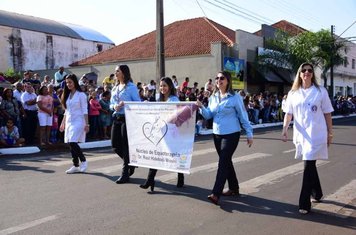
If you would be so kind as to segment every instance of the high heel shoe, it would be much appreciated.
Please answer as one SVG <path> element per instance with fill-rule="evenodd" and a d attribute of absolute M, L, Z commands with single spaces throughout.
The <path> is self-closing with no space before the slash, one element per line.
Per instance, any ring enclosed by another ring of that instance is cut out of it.
<path fill-rule="evenodd" d="M 140 185 L 140 188 L 147 189 L 150 187 L 151 192 L 155 191 L 154 190 L 155 185 L 155 181 L 146 181 L 145 184 Z"/>
<path fill-rule="evenodd" d="M 207 198 L 213 203 L 216 205 L 218 205 L 218 200 L 219 200 L 218 196 L 214 195 L 215 194 L 210 194 Z"/>
<path fill-rule="evenodd" d="M 240 195 L 239 190 L 240 189 L 232 190 L 228 189 L 224 189 L 222 193 L 223 196 L 238 196 Z"/>

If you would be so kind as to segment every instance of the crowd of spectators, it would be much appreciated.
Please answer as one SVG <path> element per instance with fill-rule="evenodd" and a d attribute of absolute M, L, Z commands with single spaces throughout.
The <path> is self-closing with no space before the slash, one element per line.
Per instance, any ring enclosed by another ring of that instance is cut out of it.
<path fill-rule="evenodd" d="M 59 132 L 58 128 L 63 118 L 64 111 L 60 103 L 60 98 L 63 91 L 66 74 L 61 67 L 52 80 L 47 74 L 42 80 L 39 74 L 26 71 L 22 80 L 13 85 L 13 89 L 0 87 L 0 147 L 6 147 L 28 145 L 50 145 L 63 142 L 63 133 Z M 115 84 L 114 74 L 104 78 L 100 85 L 83 75 L 79 81 L 82 91 L 86 92 L 88 99 L 90 130 L 87 135 L 87 140 L 101 140 L 110 138 L 112 119 L 112 112 L 110 108 L 111 89 Z M 242 90 L 238 92 L 243 100 L 251 124 L 282 122 L 284 117 L 283 108 L 287 95 L 272 93 L 267 91 L 256 94 L 250 94 Z M 177 95 L 180 101 L 201 101 L 203 105 L 207 106 L 210 97 L 215 87 L 212 79 L 208 79 L 202 87 L 196 82 L 190 83 L 189 77 L 185 78 L 183 83 L 179 84 L 177 78 L 173 74 L 172 79 L 177 91 Z M 347 115 L 356 112 L 356 97 L 335 96 L 333 100 L 333 105 L 335 110 L 334 115 Z M 136 82 L 139 92 L 142 101 L 156 101 L 156 82 L 152 79 L 148 84 Z M 202 129 L 212 129 L 212 120 L 204 120 L 201 115 L 197 113 L 196 120 L 196 134 L 198 135 Z"/>

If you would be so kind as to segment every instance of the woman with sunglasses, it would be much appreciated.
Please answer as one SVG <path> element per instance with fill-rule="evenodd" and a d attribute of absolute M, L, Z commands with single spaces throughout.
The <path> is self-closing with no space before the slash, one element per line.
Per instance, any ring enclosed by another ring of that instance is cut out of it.
<path fill-rule="evenodd" d="M 137 87 L 132 81 L 130 70 L 127 65 L 117 65 L 115 69 L 115 76 L 117 80 L 115 85 L 112 90 L 110 104 L 110 108 L 114 111 L 113 116 L 113 123 L 111 133 L 111 141 L 112 147 L 114 151 L 119 157 L 123 159 L 123 163 L 122 172 L 121 176 L 115 181 L 118 184 L 123 184 L 129 182 L 129 177 L 134 173 L 135 167 L 129 165 L 129 150 L 127 133 L 125 116 L 124 103 L 126 101 L 141 101 Z"/>
<path fill-rule="evenodd" d="M 221 195 L 226 196 L 239 196 L 239 185 L 232 161 L 232 157 L 238 145 L 241 131 L 241 125 L 245 129 L 247 136 L 247 143 L 250 148 L 253 143 L 253 136 L 252 127 L 249 122 L 247 112 L 245 109 L 241 96 L 232 89 L 232 83 L 231 76 L 229 72 L 224 71 L 217 74 L 214 91 L 209 99 L 208 107 L 205 108 L 199 100 L 196 105 L 200 107 L 200 112 L 205 119 L 213 118 L 213 136 L 215 147 L 219 157 L 219 163 L 215 183 L 212 192 L 208 197 L 211 202 L 217 205 Z M 228 181 L 228 189 L 223 190 L 226 180 Z"/>
<path fill-rule="evenodd" d="M 293 128 L 293 142 L 296 147 L 296 151 L 295 158 L 301 158 L 304 162 L 304 167 L 302 187 L 299 200 L 299 213 L 304 214 L 309 213 L 311 208 L 311 196 L 314 202 L 320 202 L 323 195 L 316 167 L 316 160 L 328 159 L 328 153 L 327 148 L 330 144 L 332 140 L 332 123 L 331 112 L 333 112 L 333 108 L 326 89 L 318 85 L 313 68 L 313 65 L 309 63 L 303 63 L 300 66 L 290 92 L 288 94 L 284 110 L 285 114 L 282 134 L 282 139 L 285 143 L 288 138 L 288 127 L 293 116 L 294 123 Z"/>

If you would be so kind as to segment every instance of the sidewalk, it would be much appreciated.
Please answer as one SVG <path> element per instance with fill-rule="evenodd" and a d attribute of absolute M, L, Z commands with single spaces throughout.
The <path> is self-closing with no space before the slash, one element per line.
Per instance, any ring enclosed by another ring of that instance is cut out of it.
<path fill-rule="evenodd" d="M 27 147 L 4 148 L 0 149 L 0 156 L 3 155 L 10 155 L 31 154 L 41 152 L 41 149 L 36 146 L 31 146 Z M 109 140 L 103 140 L 101 141 L 96 141 L 81 143 L 79 144 L 82 149 L 100 148 L 105 147 L 110 147 L 111 145 L 111 141 Z M 262 124 L 252 125 L 253 129 L 267 128 L 270 127 L 278 126 L 282 126 L 283 124 L 282 122 L 278 122 L 276 123 L 266 123 Z M 356 114 L 351 114 L 348 116 L 344 116 L 340 115 L 331 117 L 334 119 L 337 119 L 351 117 L 355 117 L 356 115 Z M 202 130 L 199 135 L 208 135 L 212 134 L 212 129 L 208 129 L 206 130 Z M 65 144 L 60 144 L 60 146 L 54 146 L 50 149 L 66 148 L 68 148 L 69 147 Z M 42 151 L 46 151 L 46 149 L 42 149 Z"/>

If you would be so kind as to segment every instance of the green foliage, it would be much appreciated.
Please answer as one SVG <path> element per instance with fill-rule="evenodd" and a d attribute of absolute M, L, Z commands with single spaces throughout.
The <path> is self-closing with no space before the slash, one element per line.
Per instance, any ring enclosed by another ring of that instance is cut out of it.
<path fill-rule="evenodd" d="M 21 78 L 21 73 L 19 72 L 15 72 L 13 68 L 9 68 L 9 70 L 8 68 L 4 74 L 5 78 L 5 79 L 12 83 L 14 83 L 20 80 Z"/>
<path fill-rule="evenodd" d="M 340 40 L 336 40 L 331 35 L 330 30 L 321 30 L 317 32 L 305 32 L 293 37 L 285 33 L 277 33 L 274 39 L 266 41 L 266 47 L 274 51 L 257 57 L 257 63 L 269 67 L 273 67 L 275 68 L 288 66 L 292 71 L 296 72 L 300 64 L 304 62 L 310 62 L 316 67 L 320 67 L 323 72 L 323 77 L 326 78 L 326 72 L 330 69 L 332 60 L 333 65 L 336 66 L 341 65 L 344 61 L 343 50 L 347 50 L 345 42 Z"/>

